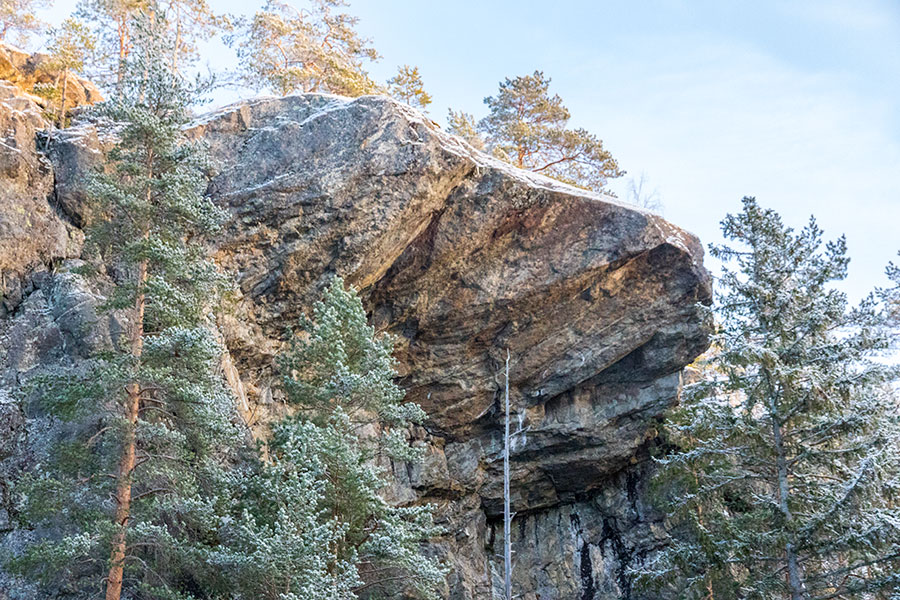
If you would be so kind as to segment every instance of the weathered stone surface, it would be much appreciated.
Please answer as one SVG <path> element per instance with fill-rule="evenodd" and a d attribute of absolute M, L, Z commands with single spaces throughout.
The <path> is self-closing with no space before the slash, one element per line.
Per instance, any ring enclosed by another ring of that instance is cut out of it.
<path fill-rule="evenodd" d="M 209 192 L 234 215 L 218 249 L 217 259 L 237 274 L 243 296 L 239 328 L 225 334 L 248 388 L 267 391 L 270 361 L 286 326 L 315 299 L 328 278 L 336 272 L 360 289 L 375 326 L 398 336 L 398 357 L 408 397 L 424 406 L 432 418 L 421 439 L 428 449 L 426 464 L 408 473 L 399 468 L 397 475 L 423 498 L 442 503 L 450 532 L 444 548 L 457 573 L 447 593 L 453 598 L 487 598 L 497 581 L 493 551 L 485 552 L 502 506 L 500 376 L 507 348 L 511 353 L 515 424 L 521 431 L 512 452 L 513 508 L 522 514 L 513 526 L 532 530 L 541 543 L 519 546 L 520 571 L 548 570 L 553 574 L 520 581 L 525 598 L 625 598 L 622 545 L 636 548 L 652 523 L 623 500 L 633 458 L 655 437 L 658 418 L 676 400 L 680 370 L 707 346 L 707 332 L 697 306 L 709 300 L 709 282 L 697 239 L 653 214 L 513 169 L 471 149 L 407 107 L 381 97 L 349 99 L 310 95 L 243 102 L 203 118 L 192 131 L 209 144 L 220 167 Z"/>
<path fill-rule="evenodd" d="M 65 261 L 54 273 L 42 272 L 32 280 L 33 288 L 24 298 L 13 314 L 0 318 L 0 540 L 4 551 L 20 549 L 30 534 L 27 530 L 15 529 L 15 508 L 9 486 L 21 472 L 45 460 L 50 440 L 66 435 L 65 425 L 44 415 L 33 391 L 29 391 L 25 384 L 34 373 L 52 372 L 60 366 L 75 366 L 93 352 L 107 346 L 122 327 L 110 315 L 98 315 L 97 306 L 104 298 L 102 291 L 70 272 L 70 268 L 78 265 L 78 261 Z M 19 600 L 35 600 L 45 598 L 23 582 L 11 577 L 0 569 L 0 600 L 10 597 Z"/>
<path fill-rule="evenodd" d="M 0 80 L 11 82 L 25 92 L 31 92 L 36 84 L 53 84 L 63 89 L 62 76 L 59 69 L 53 66 L 51 57 L 45 53 L 36 53 L 32 54 L 0 41 Z M 79 106 L 93 104 L 103 99 L 100 91 L 91 81 L 70 73 L 65 84 L 66 94 L 66 105 L 69 110 Z M 47 100 L 36 96 L 31 97 L 41 106 L 47 106 Z"/>
<path fill-rule="evenodd" d="M 645 507 L 643 451 L 655 438 L 659 417 L 677 396 L 680 370 L 706 347 L 707 332 L 696 303 L 709 301 L 709 281 L 697 239 L 653 214 L 506 166 L 448 135 L 408 107 L 385 98 L 305 95 L 253 100 L 220 110 L 194 123 L 190 134 L 208 143 L 218 166 L 209 188 L 213 198 L 233 214 L 214 251 L 218 261 L 236 275 L 240 290 L 234 312 L 223 317 L 222 334 L 230 350 L 224 370 L 245 414 L 260 418 L 278 411 L 272 359 L 283 343 L 285 327 L 310 306 L 332 274 L 339 274 L 359 288 L 376 328 L 396 334 L 402 385 L 429 411 L 432 421 L 410 433 L 427 453 L 422 466 L 395 465 L 397 501 L 435 501 L 448 532 L 433 548 L 453 566 L 445 596 L 458 600 L 490 598 L 499 585 L 502 363 L 510 350 L 516 439 L 512 455 L 516 588 L 525 600 L 630 598 L 625 567 L 657 545 L 657 516 Z M 94 165 L 104 146 L 104 134 L 85 124 L 57 137 L 51 153 L 57 176 L 56 193 L 67 215 L 78 223 L 85 218 L 77 176 Z M 47 339 L 24 337 L 17 355 L 32 358 L 8 369 L 18 372 L 55 356 L 33 348 L 63 348 L 68 358 L 107 342 L 114 329 L 107 323 L 71 347 L 72 327 L 45 326 Z M 29 297 L 15 320 L 24 320 L 31 302 L 51 302 L 45 307 L 79 306 L 79 284 L 52 295 L 44 285 Z"/>
<path fill-rule="evenodd" d="M 44 121 L 40 108 L 33 97 L 23 92 L 14 84 L 0 80 L 0 315 L 13 309 L 32 288 L 31 274 L 54 259 L 78 256 L 83 235 L 61 219 L 48 201 L 53 191 L 54 176 L 50 164 L 38 149 L 37 132 L 50 126 Z"/>
<path fill-rule="evenodd" d="M 83 234 L 58 215 L 54 204 L 54 172 L 44 153 L 54 136 L 60 134 L 45 118 L 46 100 L 29 93 L 36 83 L 55 82 L 59 75 L 49 64 L 47 55 L 27 53 L 0 42 L 0 315 L 13 310 L 34 287 L 31 274 L 44 270 L 54 260 L 79 256 Z M 88 81 L 71 75 L 67 86 L 67 106 L 72 108 L 102 100 L 99 91 Z M 63 182 L 60 188 L 64 200 L 68 201 L 67 191 L 77 178 L 74 172 L 56 172 Z M 87 169 L 80 169 L 78 175 L 87 173 Z M 89 166 L 83 159 L 79 166 Z"/>

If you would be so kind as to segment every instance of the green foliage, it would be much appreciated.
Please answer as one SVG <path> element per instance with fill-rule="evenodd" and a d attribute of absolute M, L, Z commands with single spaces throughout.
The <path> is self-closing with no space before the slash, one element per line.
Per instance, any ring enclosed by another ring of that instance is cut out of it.
<path fill-rule="evenodd" d="M 201 41 L 207 40 L 220 33 L 231 31 L 232 27 L 231 20 L 227 15 L 214 12 L 206 0 L 159 0 L 158 6 L 166 23 L 171 41 L 170 64 L 172 71 L 177 73 L 185 67 L 194 64 L 199 58 L 197 43 Z"/>
<path fill-rule="evenodd" d="M 745 197 L 743 213 L 723 220 L 723 234 L 737 246 L 713 246 L 712 255 L 738 268 L 725 270 L 720 282 L 719 327 L 703 380 L 686 388 L 684 402 L 671 416 L 666 429 L 677 450 L 660 460 L 660 473 L 656 481 L 670 525 L 671 544 L 635 571 L 640 584 L 676 592 L 681 598 L 864 598 L 892 592 L 900 582 L 900 425 L 897 398 L 891 386 L 898 372 L 881 360 L 894 343 L 881 305 L 871 297 L 852 310 L 832 283 L 845 278 L 848 261 L 844 238 L 822 245 L 822 233 L 814 222 L 795 234 L 773 211 L 760 208 L 754 199 Z"/>
<path fill-rule="evenodd" d="M 488 147 L 495 155 L 521 168 L 541 173 L 559 180 L 588 189 L 601 190 L 609 179 L 625 175 L 609 152 L 604 149 L 601 140 L 584 129 L 567 129 L 570 113 L 558 95 L 549 95 L 550 80 L 540 70 L 531 75 L 517 77 L 501 82 L 497 96 L 484 98 L 491 112 L 479 122 L 478 128 L 485 136 Z"/>
<path fill-rule="evenodd" d="M 389 483 L 376 461 L 418 461 L 419 453 L 406 441 L 407 426 L 423 421 L 425 414 L 417 404 L 402 402 L 404 393 L 394 382 L 393 341 L 386 335 L 378 336 L 368 324 L 360 300 L 352 290 L 345 290 L 343 280 L 337 277 L 314 308 L 312 319 L 301 319 L 304 336 L 292 336 L 289 349 L 280 357 L 284 389 L 289 403 L 298 409 L 298 414 L 278 425 L 269 448 L 276 460 L 324 465 L 323 473 L 316 478 L 323 491 L 317 505 L 332 522 L 331 530 L 339 532 L 337 543 L 329 549 L 335 563 L 351 565 L 365 584 L 354 584 L 355 590 L 383 587 L 381 581 L 399 581 L 426 597 L 433 597 L 445 574 L 436 562 L 422 555 L 420 545 L 440 531 L 433 523 L 431 506 L 392 507 L 380 493 Z"/>
<path fill-rule="evenodd" d="M 408 65 L 404 65 L 398 68 L 398 73 L 387 82 L 390 95 L 399 100 L 424 111 L 432 101 L 432 96 L 425 91 L 424 86 L 418 67 L 411 67 Z"/>
<path fill-rule="evenodd" d="M 83 73 L 87 62 L 95 50 L 95 39 L 86 25 L 82 22 L 73 18 L 69 18 L 61 23 L 59 27 L 49 30 L 50 38 L 47 49 L 50 56 L 49 67 L 60 72 L 51 89 L 44 87 L 35 90 L 45 97 L 59 100 L 57 119 L 60 124 L 66 123 L 66 104 L 69 78 L 71 73 Z"/>
<path fill-rule="evenodd" d="M 87 68 L 88 76 L 93 82 L 110 90 L 115 90 L 115 86 L 124 80 L 126 69 L 126 63 L 134 43 L 134 22 L 142 12 L 148 10 L 151 4 L 148 0 L 80 0 L 76 6 L 75 16 L 90 26 L 92 33 L 97 40 L 95 53 Z"/>
<path fill-rule="evenodd" d="M 238 34 L 229 37 L 230 43 L 236 47 L 247 84 L 258 89 L 267 87 L 283 95 L 298 92 L 327 92 L 354 97 L 379 91 L 378 85 L 370 79 L 363 67 L 364 61 L 376 61 L 379 57 L 369 40 L 360 37 L 354 29 L 359 19 L 335 10 L 348 5 L 342 0 L 312 0 L 312 11 L 299 10 L 287 3 L 276 0 L 268 0 L 264 7 L 251 18 L 237 20 Z"/>
<path fill-rule="evenodd" d="M 50 38 L 47 49 L 52 61 L 53 68 L 66 72 L 83 73 L 88 58 L 95 49 L 95 41 L 88 28 L 83 22 L 73 18 L 68 18 L 57 27 L 50 30 Z"/>
<path fill-rule="evenodd" d="M 205 255 L 203 241 L 225 217 L 204 194 L 206 161 L 202 147 L 186 140 L 182 132 L 192 95 L 191 89 L 167 68 L 160 21 L 152 19 L 137 25 L 122 94 L 97 107 L 97 114 L 120 124 L 118 144 L 110 151 L 105 169 L 93 175 L 87 185 L 93 220 L 88 229 L 86 253 L 98 261 L 82 271 L 96 275 L 111 290 L 106 307 L 128 326 L 113 346 L 84 364 L 34 378 L 28 388 L 37 408 L 56 420 L 58 430 L 46 454 L 28 475 L 17 481 L 13 492 L 21 521 L 34 529 L 35 542 L 9 563 L 13 570 L 40 583 L 45 594 L 86 598 L 95 596 L 109 566 L 110 548 L 121 525 L 114 523 L 116 488 L 125 476 L 131 482 L 131 506 L 126 530 L 125 598 L 190 598 L 196 551 L 207 546 L 227 481 L 224 466 L 236 461 L 245 437 L 235 425 L 233 400 L 225 388 L 218 366 L 222 348 L 211 330 L 214 302 L 225 281 Z M 121 473 L 121 456 L 132 435 L 137 461 L 132 471 Z M 136 423 L 128 421 L 128 387 L 137 386 L 140 399 Z"/>
<path fill-rule="evenodd" d="M 892 283 L 891 287 L 879 291 L 882 300 L 887 308 L 888 314 L 895 327 L 900 328 L 900 266 L 890 262 L 886 270 L 888 276 Z"/>
<path fill-rule="evenodd" d="M 91 26 L 92 33 L 97 40 L 97 49 L 89 66 L 89 76 L 94 82 L 119 93 L 118 87 L 123 83 L 126 72 L 126 63 L 135 45 L 135 23 L 139 21 L 142 14 L 152 14 L 161 21 L 162 25 L 158 34 L 168 40 L 161 60 L 167 63 L 173 73 L 177 73 L 194 64 L 199 59 L 197 44 L 219 33 L 231 30 L 231 22 L 227 16 L 213 11 L 206 0 L 79 0 L 76 15 Z"/>
<path fill-rule="evenodd" d="M 0 41 L 22 46 L 26 45 L 32 35 L 39 32 L 44 28 L 45 24 L 38 19 L 35 14 L 39 9 L 46 8 L 50 4 L 49 0 L 0 0 Z"/>
<path fill-rule="evenodd" d="M 483 151 L 485 147 L 484 141 L 478 132 L 476 122 L 472 115 L 463 111 L 455 111 L 452 109 L 448 109 L 447 125 L 447 131 L 452 134 L 458 136 L 467 142 L 475 148 Z"/>

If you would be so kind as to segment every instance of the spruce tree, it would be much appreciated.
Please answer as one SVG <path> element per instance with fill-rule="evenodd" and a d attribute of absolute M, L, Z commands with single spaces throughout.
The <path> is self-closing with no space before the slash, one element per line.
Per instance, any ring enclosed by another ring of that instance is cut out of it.
<path fill-rule="evenodd" d="M 89 363 L 36 379 L 30 387 L 42 409 L 61 424 L 61 434 L 34 470 L 15 485 L 22 522 L 34 528 L 35 542 L 9 562 L 13 570 L 39 583 L 47 596 L 78 597 L 191 599 L 194 544 L 216 514 L 220 488 L 227 482 L 225 464 L 244 439 L 233 422 L 234 408 L 218 368 L 222 350 L 212 330 L 214 301 L 224 281 L 206 255 L 204 239 L 218 227 L 225 215 L 204 194 L 207 163 L 202 147 L 185 139 L 182 128 L 189 118 L 192 90 L 168 69 L 168 47 L 162 34 L 166 24 L 149 16 L 138 23 L 120 95 L 97 107 L 97 115 L 119 125 L 119 141 L 109 153 L 104 170 L 93 175 L 87 184 L 92 218 L 85 253 L 95 259 L 81 270 L 109 291 L 105 306 L 125 328 L 109 348 L 93 356 Z"/>
<path fill-rule="evenodd" d="M 889 318 L 896 328 L 900 329 L 900 266 L 890 262 L 886 270 L 888 276 L 892 284 L 892 286 L 880 291 L 880 295 L 887 308 Z"/>
<path fill-rule="evenodd" d="M 675 451 L 661 459 L 657 481 L 672 536 L 667 546 L 635 571 L 640 583 L 665 589 L 678 598 L 823 600 L 834 598 L 887 598 L 900 582 L 900 429 L 897 399 L 890 385 L 898 373 L 882 359 L 894 342 L 885 322 L 883 308 L 871 296 L 854 309 L 832 284 L 846 276 L 848 262 L 844 238 L 824 244 L 814 220 L 798 233 L 785 226 L 776 212 L 761 208 L 753 198 L 744 198 L 743 211 L 722 221 L 723 235 L 734 245 L 713 246 L 711 255 L 736 268 L 725 268 L 719 284 L 718 325 L 714 348 L 699 382 L 686 387 L 683 403 L 666 423 Z"/>
<path fill-rule="evenodd" d="M 348 290 L 341 279 L 336 277 L 314 309 L 312 319 L 301 319 L 302 335 L 292 335 L 289 348 L 280 359 L 286 399 L 298 412 L 278 425 L 268 450 L 278 465 L 320 465 L 314 479 L 322 489 L 316 505 L 337 539 L 330 547 L 328 559 L 342 574 L 354 594 L 409 588 L 423 597 L 435 597 L 445 574 L 439 564 L 422 553 L 422 544 L 440 532 L 434 524 L 431 505 L 392 506 L 383 495 L 390 482 L 385 471 L 387 465 L 419 460 L 421 453 L 407 442 L 409 425 L 424 421 L 425 413 L 415 403 L 403 403 L 404 392 L 394 382 L 393 340 L 387 335 L 378 336 L 367 323 L 362 304 L 352 288 Z"/>
<path fill-rule="evenodd" d="M 602 190 L 609 179 L 624 175 L 612 155 L 604 148 L 601 140 L 583 128 L 567 129 L 570 114 L 558 94 L 550 95 L 549 88 L 550 80 L 540 71 L 500 82 L 498 95 L 484 99 L 490 110 L 490 114 L 479 122 L 478 128 L 485 136 L 488 148 L 497 156 L 520 168 L 534 171 L 571 184 L 596 191 Z"/>

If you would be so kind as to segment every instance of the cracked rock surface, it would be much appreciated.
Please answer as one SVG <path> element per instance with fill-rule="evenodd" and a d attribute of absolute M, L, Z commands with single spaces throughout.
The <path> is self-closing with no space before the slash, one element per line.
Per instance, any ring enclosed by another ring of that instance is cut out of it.
<path fill-rule="evenodd" d="M 661 414 L 676 401 L 681 369 L 706 348 L 708 331 L 698 304 L 709 303 L 710 285 L 698 239 L 658 216 L 605 196 L 592 194 L 500 163 L 444 132 L 414 110 L 384 97 L 345 98 L 310 94 L 245 101 L 204 116 L 191 126 L 191 135 L 207 143 L 217 164 L 208 192 L 233 215 L 213 250 L 217 261 L 236 276 L 240 296 L 220 326 L 229 351 L 227 378 L 258 427 L 278 410 L 272 359 L 283 343 L 285 328 L 312 304 L 332 275 L 338 274 L 359 289 L 374 326 L 396 336 L 401 384 L 429 413 L 431 421 L 411 434 L 427 451 L 423 465 L 394 465 L 396 501 L 437 503 L 447 534 L 433 546 L 453 567 L 444 596 L 457 600 L 491 598 L 500 588 L 502 524 L 502 364 L 510 351 L 513 410 L 512 491 L 516 591 L 526 600 L 631 598 L 627 566 L 653 550 L 661 538 L 659 520 L 646 503 L 646 448 L 654 443 Z M 103 133 L 88 123 L 59 136 L 50 153 L 63 217 L 77 224 L 83 216 L 77 178 L 103 149 Z M 28 314 L 6 316 L 7 325 Z"/>

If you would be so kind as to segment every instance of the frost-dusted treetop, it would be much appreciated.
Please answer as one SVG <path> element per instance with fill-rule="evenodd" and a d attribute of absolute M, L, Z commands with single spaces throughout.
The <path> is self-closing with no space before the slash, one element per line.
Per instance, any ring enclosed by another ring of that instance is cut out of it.
<path fill-rule="evenodd" d="M 723 234 L 730 244 L 711 247 L 711 253 L 725 263 L 718 300 L 718 332 L 702 380 L 687 388 L 685 401 L 667 426 L 678 451 L 661 459 L 660 494 L 670 516 L 670 544 L 634 571 L 645 584 L 678 591 L 678 597 L 814 599 L 889 594 L 900 586 L 900 421 L 895 384 L 899 372 L 883 360 L 895 342 L 883 306 L 872 297 L 853 308 L 833 284 L 846 277 L 848 261 L 844 237 L 826 243 L 814 220 L 797 232 L 786 226 L 776 213 L 745 197 L 743 211 L 722 221 Z"/>

